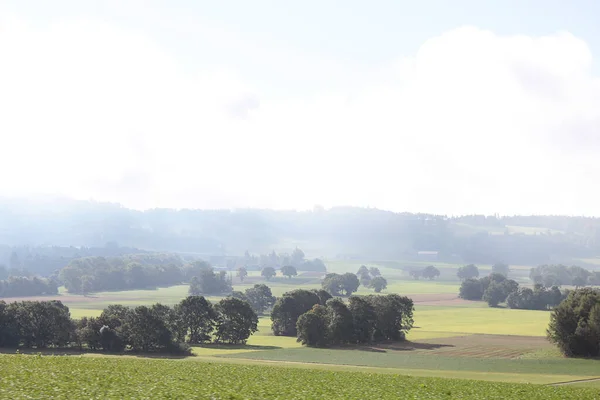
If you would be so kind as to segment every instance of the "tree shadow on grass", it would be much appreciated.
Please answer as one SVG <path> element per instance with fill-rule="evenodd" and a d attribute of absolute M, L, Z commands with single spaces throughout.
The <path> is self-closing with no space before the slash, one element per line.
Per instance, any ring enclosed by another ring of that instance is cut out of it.
<path fill-rule="evenodd" d="M 0 348 L 0 354 L 20 354 L 27 355 L 50 356 L 81 356 L 87 354 L 105 356 L 124 356 L 144 358 L 180 359 L 192 357 L 196 357 L 193 353 L 187 354 L 177 354 L 166 352 L 157 352 L 147 353 L 134 351 L 116 352 L 108 352 L 99 350 L 95 351 L 86 349 L 82 350 L 75 348 L 68 347 L 64 348 L 53 347 L 51 348 Z"/>

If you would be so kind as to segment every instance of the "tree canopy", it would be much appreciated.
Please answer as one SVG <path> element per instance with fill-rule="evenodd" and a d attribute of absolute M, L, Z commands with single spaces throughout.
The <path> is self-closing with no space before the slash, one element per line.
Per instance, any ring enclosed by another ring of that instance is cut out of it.
<path fill-rule="evenodd" d="M 547 333 L 549 340 L 556 344 L 563 354 L 567 356 L 577 356 L 596 357 L 600 355 L 600 290 L 588 288 L 584 288 L 571 291 L 568 295 L 565 300 L 555 307 L 551 314 L 551 318 Z"/>

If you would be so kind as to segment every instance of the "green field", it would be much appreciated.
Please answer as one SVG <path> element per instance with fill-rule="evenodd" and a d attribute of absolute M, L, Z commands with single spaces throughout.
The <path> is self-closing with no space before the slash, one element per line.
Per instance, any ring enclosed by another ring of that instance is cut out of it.
<path fill-rule="evenodd" d="M 598 398 L 598 391 L 591 388 L 556 387 L 463 380 L 413 377 L 374 373 L 283 368 L 270 366 L 225 364 L 171 360 L 106 357 L 101 358 L 68 356 L 44 357 L 17 355 L 1 355 L 0 360 L 0 398 L 21 399 L 69 399 L 73 398 L 102 399 L 112 398 L 161 399 L 189 398 L 206 399 L 391 399 L 405 398 L 436 399 L 460 398 L 465 399 L 481 399 L 484 393 L 486 399 L 500 399 L 506 397 L 536 399 L 563 399 L 567 398 L 588 399 Z"/>
<path fill-rule="evenodd" d="M 496 382 L 550 384 L 569 382 L 571 386 L 585 386 L 590 388 L 586 395 L 599 388 L 596 379 L 600 377 L 600 361 L 563 358 L 544 338 L 550 312 L 491 308 L 482 302 L 469 302 L 458 299 L 459 282 L 439 280 L 429 281 L 406 279 L 401 262 L 366 263 L 371 266 L 377 265 L 388 280 L 387 293 L 398 293 L 415 299 L 414 327 L 407 336 L 408 341 L 401 344 L 334 349 L 315 349 L 302 347 L 294 337 L 277 337 L 272 335 L 269 316 L 260 318 L 258 331 L 243 346 L 209 345 L 193 347 L 194 356 L 178 361 L 138 360 L 126 355 L 117 361 L 123 362 L 122 374 L 138 362 L 141 369 L 168 365 L 167 374 L 176 374 L 179 367 L 188 374 L 216 373 L 226 369 L 230 375 L 245 374 L 248 366 L 264 373 L 263 386 L 270 385 L 271 374 L 297 374 L 297 380 L 314 379 L 313 384 L 322 376 L 336 377 L 347 372 L 358 374 L 353 380 L 360 381 L 367 376 L 396 383 L 408 391 L 415 380 L 405 376 L 480 380 Z M 170 305 L 177 303 L 187 295 L 188 285 L 181 285 L 153 290 L 94 293 L 86 297 L 61 292 L 58 298 L 68 305 L 74 318 L 98 315 L 107 305 L 116 303 L 132 306 L 159 302 Z M 265 282 L 254 270 L 244 283 L 235 282 L 235 290 L 244 290 L 257 282 L 269 284 L 276 297 L 294 288 L 319 288 L 320 278 L 313 274 L 301 275 L 292 279 L 278 277 L 269 282 Z M 110 357 L 94 354 L 81 357 L 64 357 L 59 361 L 48 362 L 60 369 L 64 363 L 81 363 L 90 366 L 116 362 Z M 363 263 L 339 261 L 327 264 L 330 271 L 340 272 L 357 270 Z M 250 385 L 247 398 L 269 397 L 272 393 Z M 448 386 L 475 385 L 464 381 L 432 381 L 421 382 L 444 382 Z M 168 390 L 185 390 L 186 380 L 174 382 Z M 563 393 L 562 389 L 535 387 L 542 393 Z M 357 395 L 381 397 L 369 392 L 360 392 L 358 388 L 346 388 Z M 439 267 L 455 272 L 459 265 L 448 264 Z M 285 372 L 265 367 L 275 364 L 284 367 Z M 302 398 L 319 397 L 318 393 L 306 392 Z M 227 385 L 238 385 L 238 378 L 227 380 Z M 358 294 L 371 294 L 371 290 L 360 288 Z M 214 304 L 221 297 L 208 297 Z M 222 392 L 217 398 L 225 398 L 229 392 Z M 341 399 L 345 384 L 340 381 Z M 210 384 L 198 390 L 212 390 Z M 455 392 L 460 394 L 469 399 L 468 392 Z M 318 386 L 336 387 L 328 382 Z M 156 387 L 147 391 L 167 389 Z M 9 365 L 18 366 L 23 360 Z M 110 390 L 100 387 L 92 390 Z"/>

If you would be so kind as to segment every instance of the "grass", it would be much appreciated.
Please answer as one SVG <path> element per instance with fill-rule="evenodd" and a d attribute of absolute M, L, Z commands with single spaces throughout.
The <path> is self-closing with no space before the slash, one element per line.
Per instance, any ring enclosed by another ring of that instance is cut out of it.
<path fill-rule="evenodd" d="M 284 349 L 266 350 L 227 355 L 228 357 L 261 360 L 342 365 L 352 365 L 401 369 L 417 368 L 423 370 L 434 370 L 438 376 L 444 376 L 446 371 L 458 371 L 484 373 L 524 374 L 539 375 L 554 375 L 569 376 L 571 380 L 582 379 L 599 376 L 598 362 L 594 360 L 572 359 L 498 359 L 490 358 L 486 359 L 465 357 L 447 357 L 438 355 L 434 356 L 414 351 L 366 351 L 360 350 L 298 348 L 296 349 Z"/>
<path fill-rule="evenodd" d="M 544 336 L 550 317 L 550 313 L 546 311 L 516 310 L 501 308 L 485 308 L 433 307 L 429 309 L 425 306 L 417 306 L 414 317 L 415 325 L 420 330 L 432 332 L 478 333 L 485 334 L 519 335 L 526 336 Z"/>
<path fill-rule="evenodd" d="M 320 370 L 251 365 L 243 365 L 152 359 L 32 356 L 14 355 L 1 355 L 0 360 L 0 397 L 15 399 L 60 399 L 77 398 L 100 399 L 115 398 L 146 399 L 161 398 L 165 399 L 184 398 L 215 399 L 330 399 L 364 398 L 389 399 L 405 398 L 438 399 L 458 398 L 465 399 L 480 399 L 484 393 L 486 399 L 497 399 L 510 397 L 534 399 L 597 398 L 597 390 L 585 388 L 557 387 L 401 376 L 389 374 Z"/>

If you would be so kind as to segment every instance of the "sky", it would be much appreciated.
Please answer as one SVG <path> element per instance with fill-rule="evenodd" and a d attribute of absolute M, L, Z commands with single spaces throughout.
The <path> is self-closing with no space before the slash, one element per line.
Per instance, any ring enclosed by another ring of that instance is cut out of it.
<path fill-rule="evenodd" d="M 537 214 L 600 215 L 599 163 L 600 141 L 600 1 L 527 0 L 319 1 L 162 1 L 142 0 L 67 1 L 0 0 L 0 196 L 15 197 L 57 196 L 115 202 L 131 208 L 238 208 L 311 209 L 314 205 L 375 207 L 389 210 L 446 214 Z"/>

